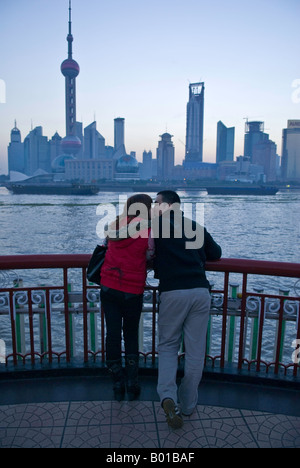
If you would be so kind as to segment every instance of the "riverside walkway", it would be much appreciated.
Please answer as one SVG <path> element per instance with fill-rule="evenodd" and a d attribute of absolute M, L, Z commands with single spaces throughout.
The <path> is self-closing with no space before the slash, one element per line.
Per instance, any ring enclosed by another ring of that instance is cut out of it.
<path fill-rule="evenodd" d="M 234 448 L 300 448 L 300 413 L 299 390 L 293 389 L 213 380 L 205 376 L 199 390 L 199 399 L 197 409 L 191 417 L 185 417 L 183 429 L 177 430 L 169 429 L 165 421 L 165 417 L 158 401 L 155 387 L 156 378 L 142 375 L 141 380 L 143 389 L 139 401 L 119 403 L 111 400 L 111 380 L 104 376 L 44 378 L 1 381 L 0 410 L 0 448 L 98 448 L 115 449 L 117 454 L 119 449 L 165 449 Z"/>

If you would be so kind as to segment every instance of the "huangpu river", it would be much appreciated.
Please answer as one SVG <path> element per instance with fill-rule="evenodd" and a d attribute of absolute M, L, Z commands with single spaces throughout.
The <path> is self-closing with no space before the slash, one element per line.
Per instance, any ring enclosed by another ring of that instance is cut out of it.
<path fill-rule="evenodd" d="M 55 196 L 15 195 L 0 186 L 0 255 L 47 254 L 71 254 L 78 253 L 91 254 L 102 236 L 101 227 L 101 218 L 105 212 L 108 219 L 113 219 L 114 213 L 113 207 L 117 207 L 120 201 L 122 204 L 131 193 L 124 194 L 100 192 L 98 195 L 86 197 L 80 196 Z M 200 214 L 200 220 L 223 249 L 223 257 L 300 263 L 300 190 L 280 191 L 274 196 L 231 196 L 209 195 L 204 191 L 187 191 L 179 192 L 187 213 L 191 216 L 196 207 Z M 290 290 L 290 295 L 295 295 L 299 289 L 299 282 L 293 279 L 283 278 L 253 277 L 250 281 L 250 286 L 263 288 L 267 292 L 277 293 L 282 288 Z M 59 285 L 54 272 L 45 270 L 41 272 L 29 271 L 21 272 L 24 285 Z M 208 279 L 216 286 L 223 286 L 218 273 L 208 273 Z M 0 322 L 0 338 L 4 339 L 9 330 L 5 330 Z M 0 285 L 11 280 L 0 273 Z M 154 199 L 157 194 L 149 193 Z M 241 276 L 235 280 L 241 283 Z"/>
<path fill-rule="evenodd" d="M 300 234 L 300 190 L 278 192 L 276 196 L 231 196 L 209 195 L 204 191 L 196 192 L 192 191 L 178 192 L 188 211 L 192 205 L 199 205 L 202 219 L 208 230 L 222 247 L 224 257 L 291 262 L 300 262 L 300 254 L 299 240 Z M 100 193 L 94 196 L 57 196 L 15 195 L 0 186 L 0 255 L 49 254 L 90 253 L 99 240 L 96 230 L 101 219 L 100 212 L 104 212 L 106 205 L 116 205 L 132 194 Z M 154 199 L 156 193 L 149 193 Z"/>

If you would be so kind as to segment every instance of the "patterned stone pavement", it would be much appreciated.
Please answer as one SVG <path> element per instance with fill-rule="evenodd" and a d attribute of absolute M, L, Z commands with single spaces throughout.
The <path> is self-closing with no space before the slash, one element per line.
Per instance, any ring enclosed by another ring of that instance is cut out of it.
<path fill-rule="evenodd" d="M 300 417 L 221 407 L 199 405 L 193 415 L 185 420 L 184 428 L 177 430 L 170 430 L 165 421 L 165 416 L 158 402 L 148 401 L 124 402 L 120 403 L 108 401 L 87 401 L 73 402 L 36 403 L 0 406 L 0 448 L 149 448 L 156 449 L 194 448 L 300 448 Z"/>

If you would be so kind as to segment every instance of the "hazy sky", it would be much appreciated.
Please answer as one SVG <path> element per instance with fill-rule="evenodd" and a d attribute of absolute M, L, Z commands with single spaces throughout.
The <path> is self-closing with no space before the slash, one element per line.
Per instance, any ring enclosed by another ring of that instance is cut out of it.
<path fill-rule="evenodd" d="M 215 162 L 217 121 L 222 120 L 226 126 L 236 126 L 235 157 L 243 153 L 244 119 L 265 121 L 265 130 L 276 143 L 281 155 L 281 136 L 288 119 L 300 119 L 300 99 L 293 99 L 295 80 L 300 89 L 300 26 L 300 0 L 72 0 L 73 14 L 73 58 L 79 62 L 81 72 L 77 79 L 77 119 L 87 126 L 96 118 L 98 131 L 105 137 L 107 145 L 113 145 L 113 118 L 125 117 L 125 141 L 127 152 L 137 151 L 137 158 L 141 161 L 143 149 L 152 150 L 155 156 L 159 137 L 166 130 L 173 135 L 176 161 L 181 164 L 185 152 L 186 110 L 189 82 L 205 81 L 204 161 Z M 24 139 L 33 126 L 41 125 L 45 135 L 51 138 L 56 131 L 65 137 L 64 78 L 60 71 L 60 64 L 67 56 L 68 0 L 0 0 L 0 173 L 7 172 L 7 147 L 15 119 Z"/>

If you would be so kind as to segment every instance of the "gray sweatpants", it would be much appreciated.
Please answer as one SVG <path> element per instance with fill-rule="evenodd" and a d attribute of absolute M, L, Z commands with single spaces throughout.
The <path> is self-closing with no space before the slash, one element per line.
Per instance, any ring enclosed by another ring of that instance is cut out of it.
<path fill-rule="evenodd" d="M 199 288 L 195 289 L 170 291 L 161 293 L 158 323 L 159 341 L 158 347 L 159 361 L 159 368 L 158 385 L 157 389 L 161 402 L 166 398 L 172 398 L 177 405 L 179 399 L 183 413 L 188 415 L 192 413 L 198 401 L 198 387 L 202 377 L 205 357 L 206 341 L 207 330 L 211 300 L 209 291 L 205 288 Z M 177 390 L 176 377 L 178 365 L 178 354 L 182 340 L 182 333 L 184 337 L 185 351 L 185 362 L 184 377 L 182 381 L 177 396 Z"/>

